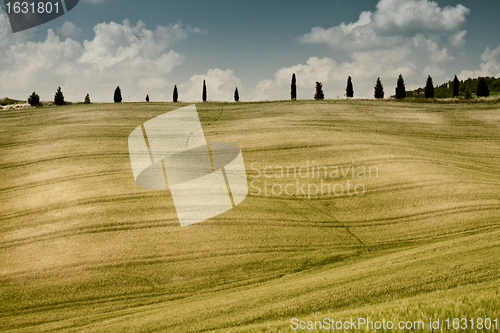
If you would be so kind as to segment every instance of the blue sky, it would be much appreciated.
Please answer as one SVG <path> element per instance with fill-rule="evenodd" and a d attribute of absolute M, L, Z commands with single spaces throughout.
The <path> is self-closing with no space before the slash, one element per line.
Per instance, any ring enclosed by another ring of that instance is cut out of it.
<path fill-rule="evenodd" d="M 322 81 L 326 98 L 343 98 L 347 76 L 352 77 L 356 97 L 372 98 L 376 78 L 380 76 L 387 96 L 394 94 L 397 76 L 402 72 L 408 90 L 424 85 L 427 75 L 431 75 L 435 84 L 447 81 L 457 74 L 460 79 L 487 75 L 500 77 L 500 1 L 361 0 L 348 1 L 328 0 L 249 1 L 233 0 L 140 1 L 120 0 L 81 0 L 77 7 L 60 18 L 24 32 L 12 34 L 4 11 L 0 11 L 0 95 L 24 100 L 33 90 L 40 94 L 42 100 L 52 100 L 57 87 L 61 86 L 67 100 L 82 101 L 88 92 L 92 101 L 111 102 L 115 86 L 120 85 L 125 101 L 142 101 L 148 93 L 152 101 L 171 100 L 173 84 L 178 85 L 180 101 L 200 101 L 202 81 L 207 80 L 208 100 L 232 100 L 234 89 L 238 85 L 241 100 L 266 100 L 289 99 L 291 72 L 297 74 L 299 100 L 313 98 L 315 81 Z"/>

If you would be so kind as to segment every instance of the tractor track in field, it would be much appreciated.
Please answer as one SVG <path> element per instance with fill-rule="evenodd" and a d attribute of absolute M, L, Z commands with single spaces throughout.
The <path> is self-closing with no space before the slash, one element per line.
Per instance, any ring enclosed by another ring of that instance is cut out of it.
<path fill-rule="evenodd" d="M 350 230 L 349 226 L 347 226 L 339 220 L 329 212 L 323 209 L 321 209 L 309 202 L 307 202 L 310 207 L 330 217 L 333 221 L 333 222 L 338 224 L 340 228 L 342 228 L 345 230 L 358 242 L 368 251 L 371 251 L 371 249 L 358 237 Z"/>
<path fill-rule="evenodd" d="M 13 219 L 31 215 L 32 214 L 39 214 L 56 210 L 71 208 L 78 206 L 97 204 L 134 200 L 141 198 L 145 199 L 154 196 L 161 196 L 161 193 L 130 193 L 132 194 L 127 194 L 110 196 L 106 196 L 87 198 L 71 201 L 59 204 L 45 205 L 47 206 L 31 209 L 27 209 L 15 212 L 16 213 L 6 214 L 0 215 L 1 218 L 6 220 L 9 219 Z"/>
<path fill-rule="evenodd" d="M 495 211 L 500 210 L 500 205 L 496 204 L 488 204 L 484 205 L 478 205 L 473 207 L 467 206 L 459 206 L 451 208 L 437 209 L 418 213 L 392 217 L 388 217 L 377 219 L 355 220 L 345 221 L 353 227 L 367 227 L 391 225 L 402 223 L 412 222 L 429 219 L 436 217 L 448 216 L 457 214 L 478 212 L 487 211 Z"/>
<path fill-rule="evenodd" d="M 193 136 L 188 136 L 188 137 L 185 144 L 185 150 L 187 153 L 188 151 L 190 155 L 195 158 L 201 162 L 204 162 L 203 158 L 197 155 L 195 155 L 191 154 L 191 150 L 189 148 L 189 142 Z M 223 111 L 223 109 L 221 109 L 221 111 L 217 118 L 213 121 L 204 126 L 207 127 L 208 127 L 212 124 L 218 121 L 222 115 Z M 207 143 L 208 147 L 210 147 L 210 143 L 208 141 Z M 205 139 L 206 141 L 206 138 Z M 210 153 L 211 155 L 211 152 Z"/>
<path fill-rule="evenodd" d="M 170 219 L 163 218 L 161 219 L 153 219 L 140 221 L 126 222 L 109 223 L 105 225 L 91 225 L 84 227 L 69 228 L 65 230 L 41 233 L 35 236 L 18 238 L 0 243 L 0 249 L 10 248 L 67 237 L 72 237 L 87 234 L 93 234 L 132 230 L 140 230 L 156 228 L 165 228 L 178 227 L 178 220 L 174 218 Z M 313 224 L 307 221 L 293 220 L 286 220 L 284 225 L 283 219 L 271 221 L 267 220 L 264 225 L 258 218 L 252 221 L 240 222 L 235 222 L 232 220 L 218 220 L 223 224 L 209 223 L 200 227 L 214 227 L 216 226 L 224 228 L 231 227 L 240 227 L 243 225 L 246 227 L 271 227 L 280 228 L 284 227 L 291 228 L 320 228 L 324 229 L 341 228 L 336 222 L 326 221 Z"/>
<path fill-rule="evenodd" d="M 73 181 L 82 179 L 97 178 L 109 176 L 116 175 L 124 174 L 124 171 L 120 170 L 121 171 L 96 172 L 83 174 L 79 174 L 74 176 L 70 176 L 57 178 L 53 178 L 48 180 L 35 182 L 30 183 L 22 185 L 0 188 L 0 193 L 4 194 L 12 192 L 15 192 L 23 190 L 33 189 L 39 187 L 50 185 L 54 185 L 60 183 L 69 181 Z"/>
<path fill-rule="evenodd" d="M 220 112 L 216 118 L 205 126 L 208 126 L 206 127 L 210 126 L 219 120 L 222 116 L 224 111 L 223 108 L 222 108 Z"/>
<path fill-rule="evenodd" d="M 129 158 L 129 153 L 79 153 L 77 154 L 70 154 L 60 155 L 48 158 L 44 158 L 25 162 L 19 163 L 14 163 L 0 164 L 0 169 L 14 169 L 20 167 L 34 165 L 40 163 L 48 162 L 52 162 L 60 160 L 71 159 L 79 159 L 93 157 L 122 157 Z"/>
<path fill-rule="evenodd" d="M 96 260 L 92 261 L 80 261 L 74 264 L 61 265 L 57 267 L 57 271 L 40 269 L 36 276 L 37 278 L 48 277 L 59 274 L 63 270 L 77 270 L 84 267 L 86 271 L 99 271 L 106 269 L 170 263 L 176 263 L 194 261 L 198 260 L 226 258 L 257 254 L 284 254 L 288 253 L 293 254 L 298 252 L 303 253 L 334 250 L 337 256 L 342 257 L 341 260 L 358 255 L 359 251 L 356 247 L 342 246 L 317 246 L 303 245 L 283 247 L 267 246 L 256 246 L 239 247 L 235 249 L 215 251 L 211 250 L 191 252 L 186 252 L 178 254 L 155 256 L 139 257 L 123 260 L 113 259 L 112 262 L 105 262 Z M 3 279 L 14 279 L 24 277 L 28 277 L 33 273 L 32 270 L 20 270 L 15 272 L 3 273 L 0 276 Z"/>

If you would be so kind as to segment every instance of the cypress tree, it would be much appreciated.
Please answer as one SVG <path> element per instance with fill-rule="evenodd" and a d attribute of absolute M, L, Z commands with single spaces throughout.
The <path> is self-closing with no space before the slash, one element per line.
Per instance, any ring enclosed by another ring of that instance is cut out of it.
<path fill-rule="evenodd" d="M 63 94 L 61 90 L 61 86 L 60 88 L 59 86 L 56 92 L 54 97 L 54 101 L 55 105 L 64 105 L 65 103 Z"/>
<path fill-rule="evenodd" d="M 434 90 L 432 78 L 431 78 L 429 74 L 426 83 L 425 90 L 424 92 L 425 98 L 434 98 Z"/>
<path fill-rule="evenodd" d="M 173 102 L 177 102 L 178 100 L 178 93 L 176 85 L 174 85 L 173 94 Z"/>
<path fill-rule="evenodd" d="M 351 78 L 349 75 L 348 77 L 346 89 L 346 97 L 352 98 L 354 93 Z"/>
<path fill-rule="evenodd" d="M 238 102 L 239 100 L 239 94 L 237 86 L 234 93 L 234 98 L 235 102 Z"/>
<path fill-rule="evenodd" d="M 121 103 L 122 101 L 121 90 L 119 86 L 117 86 L 116 90 L 115 88 L 114 97 L 114 102 L 117 103 Z"/>
<path fill-rule="evenodd" d="M 379 77 L 377 78 L 376 84 L 374 88 L 374 96 L 376 99 L 380 99 L 384 98 L 384 93 L 383 86 Z"/>
<path fill-rule="evenodd" d="M 460 84 L 458 79 L 456 75 L 455 75 L 453 83 L 453 96 L 456 97 L 459 95 L 459 88 Z"/>
<path fill-rule="evenodd" d="M 149 100 L 149 95 L 147 94 L 146 98 L 146 102 L 149 102 L 150 98 Z"/>
<path fill-rule="evenodd" d="M 206 102 L 207 97 L 207 93 L 206 88 L 205 79 L 203 82 L 203 87 L 202 98 L 203 102 Z"/>
<path fill-rule="evenodd" d="M 322 88 L 322 84 L 320 82 L 316 82 L 316 91 L 314 97 L 314 99 L 319 100 L 323 100 L 324 98 L 324 94 Z"/>
<path fill-rule="evenodd" d="M 292 74 L 291 85 L 291 100 L 296 100 L 296 78 L 295 73 Z"/>
<path fill-rule="evenodd" d="M 475 94 L 479 97 L 488 97 L 489 95 L 489 90 L 487 84 L 487 83 L 483 77 L 480 77 L 479 80 L 477 88 L 477 93 Z"/>
<path fill-rule="evenodd" d="M 400 74 L 397 81 L 396 94 L 395 98 L 396 97 L 398 99 L 402 99 L 406 97 L 406 94 L 404 80 L 402 74 Z"/>

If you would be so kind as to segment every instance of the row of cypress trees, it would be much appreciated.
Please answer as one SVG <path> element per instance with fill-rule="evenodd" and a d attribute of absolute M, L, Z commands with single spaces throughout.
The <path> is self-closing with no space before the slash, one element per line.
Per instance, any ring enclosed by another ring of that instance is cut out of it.
<path fill-rule="evenodd" d="M 115 103 L 119 103 L 122 101 L 121 90 L 119 86 L 115 89 L 113 101 L 114 100 Z M 203 83 L 202 94 L 202 101 L 205 102 L 207 101 L 207 92 L 206 83 L 204 79 Z M 173 92 L 173 102 L 178 102 L 178 96 L 179 98 L 178 91 L 176 85 L 174 85 Z M 239 100 L 239 94 L 237 86 L 234 93 L 234 99 L 237 103 Z M 147 95 L 146 98 L 146 102 L 149 102 L 149 95 Z"/>
<path fill-rule="evenodd" d="M 395 97 L 398 99 L 406 98 L 406 93 L 404 81 L 402 74 L 400 74 L 397 80 L 397 85 L 395 89 Z M 485 97 L 489 96 L 489 90 L 486 81 L 481 77 L 478 82 L 476 95 L 479 97 Z M 434 98 L 434 88 L 432 78 L 428 75 L 424 91 L 425 98 Z M 374 87 L 374 98 L 379 99 L 384 98 L 384 90 L 379 76 Z M 64 105 L 65 103 L 63 94 L 59 86 L 54 97 L 54 103 L 57 105 Z M 291 100 L 297 100 L 296 77 L 294 72 L 291 81 Z M 314 97 L 317 100 L 324 100 L 324 95 L 321 82 L 316 82 L 316 91 Z M 354 96 L 353 86 L 351 77 L 348 76 L 345 96 L 350 98 Z M 456 97 L 459 95 L 459 90 L 460 82 L 455 74 L 453 85 L 453 96 Z M 115 90 L 113 99 L 116 104 L 122 102 L 121 90 L 118 85 Z M 32 105 L 39 105 L 39 96 L 34 92 L 28 97 L 28 102 Z M 204 79 L 203 83 L 202 96 L 203 103 L 207 101 L 207 94 L 206 83 Z M 178 89 L 174 84 L 173 95 L 173 102 L 178 102 Z M 234 93 L 234 101 L 239 102 L 239 94 L 237 86 Z M 470 99 L 471 91 L 465 91 L 465 97 Z M 85 103 L 90 103 L 90 98 L 88 93 L 85 98 Z M 146 102 L 149 102 L 149 95 L 146 95 Z"/>
<path fill-rule="evenodd" d="M 400 74 L 397 80 L 397 85 L 395 89 L 395 97 L 398 99 L 406 98 L 406 93 L 404 81 L 402 74 Z M 489 90 L 486 81 L 481 77 L 478 84 L 476 95 L 479 97 L 485 97 L 489 96 Z M 434 98 L 434 88 L 432 79 L 430 75 L 428 75 L 424 92 L 425 98 Z M 384 90 L 380 78 L 378 76 L 374 89 L 374 98 L 379 99 L 384 98 Z M 291 100 L 297 100 L 296 76 L 293 72 L 291 82 Z M 314 97 L 316 100 L 320 100 L 324 99 L 324 95 L 321 82 L 316 82 L 316 91 Z M 354 96 L 353 86 L 351 77 L 349 76 L 347 80 L 346 92 L 345 96 L 350 98 Z M 453 83 L 453 96 L 455 97 L 459 96 L 459 89 L 460 83 L 456 75 L 455 75 Z"/>
<path fill-rule="evenodd" d="M 384 93 L 383 86 L 379 78 L 377 78 L 376 84 L 374 88 L 374 97 L 378 99 L 384 97 Z M 313 99 L 319 100 L 324 100 L 324 95 L 321 82 L 316 82 L 316 91 Z M 348 76 L 345 96 L 351 99 L 354 95 L 352 80 L 350 76 Z M 297 97 L 296 92 L 296 78 L 295 73 L 293 73 L 291 83 L 291 99 L 295 101 Z M 396 95 L 398 92 L 398 88 L 396 88 Z M 403 92 L 404 90 L 404 82 L 403 84 Z M 401 80 L 402 78 L 401 74 L 400 76 Z"/>
<path fill-rule="evenodd" d="M 379 78 L 377 78 L 376 84 L 374 88 L 374 97 L 378 99 L 384 97 L 384 93 L 383 86 Z M 324 95 L 321 82 L 316 82 L 316 91 L 313 99 L 319 100 L 324 100 Z M 350 76 L 348 76 L 345 96 L 351 99 L 354 95 L 352 80 Z M 295 73 L 292 74 L 291 93 L 291 99 L 296 101 L 296 80 Z M 404 89 L 404 82 L 403 84 L 403 91 Z"/>

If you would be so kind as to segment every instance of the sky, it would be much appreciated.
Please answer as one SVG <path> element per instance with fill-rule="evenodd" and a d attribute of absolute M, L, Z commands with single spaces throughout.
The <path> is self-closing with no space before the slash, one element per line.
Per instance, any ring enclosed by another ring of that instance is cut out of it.
<path fill-rule="evenodd" d="M 290 99 L 290 83 L 292 72 L 297 75 L 297 99 L 313 99 L 316 81 L 322 82 L 326 99 L 344 98 L 347 77 L 351 76 L 354 88 L 354 97 L 373 98 L 373 90 L 377 77 L 381 78 L 386 97 L 393 95 L 399 73 L 403 75 L 407 91 L 424 86 L 429 74 L 435 85 L 452 80 L 455 74 L 461 80 L 481 76 L 500 76 L 500 0 L 445 0 L 439 1 L 417 0 L 250 0 L 187 0 L 183 1 L 123 0 L 81 0 L 75 8 L 59 18 L 23 32 L 12 33 L 3 3 L 0 12 L 0 96 L 24 100 L 35 90 L 45 102 L 51 100 L 60 85 L 67 101 L 82 102 L 87 92 L 93 102 L 112 102 L 116 85 L 121 87 L 124 102 L 144 101 L 146 94 L 153 101 L 171 101 L 173 86 L 177 85 L 180 101 L 201 101 L 203 79 L 207 82 L 208 101 L 231 101 L 237 86 L 241 101 L 279 100 Z"/>

